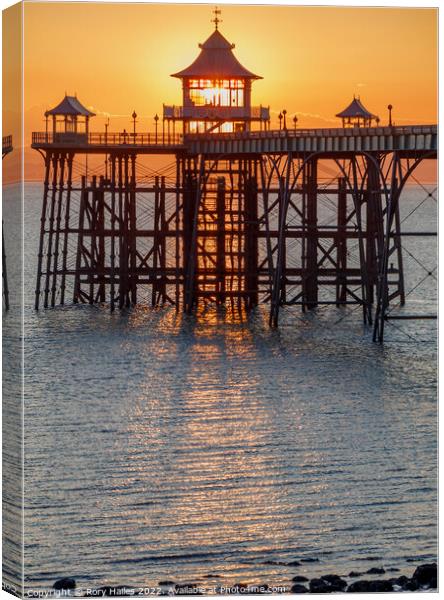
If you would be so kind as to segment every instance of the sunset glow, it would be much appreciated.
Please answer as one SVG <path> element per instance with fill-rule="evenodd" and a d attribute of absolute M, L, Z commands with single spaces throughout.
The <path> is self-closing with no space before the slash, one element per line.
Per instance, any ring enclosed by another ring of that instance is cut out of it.
<path fill-rule="evenodd" d="M 435 9 L 244 6 L 224 5 L 220 32 L 236 46 L 234 52 L 240 63 L 264 78 L 253 83 L 252 105 L 271 106 L 271 127 L 278 127 L 278 114 L 285 108 L 290 119 L 297 115 L 299 127 L 330 127 L 341 125 L 334 115 L 348 105 L 354 94 L 360 95 L 367 108 L 381 117 L 381 123 L 387 122 L 387 104 L 394 105 L 393 117 L 396 124 L 434 123 L 437 117 L 437 13 Z M 77 96 L 97 115 L 91 125 L 93 130 L 102 132 L 109 117 L 109 131 L 120 131 L 131 126 L 131 112 L 137 110 L 139 131 L 154 131 L 154 114 L 162 114 L 162 104 L 180 105 L 182 92 L 179 80 L 169 75 L 191 64 L 199 52 L 198 44 L 204 42 L 214 29 L 210 5 L 166 5 L 70 3 L 24 3 L 25 87 L 25 144 L 29 145 L 31 132 L 44 130 L 44 112 L 59 103 L 65 92 Z M 199 102 L 242 102 L 242 90 L 238 90 L 233 97 L 217 84 L 202 92 Z M 39 165 L 39 158 L 29 151 L 31 165 Z M 5 129 L 13 129 L 6 116 Z"/>

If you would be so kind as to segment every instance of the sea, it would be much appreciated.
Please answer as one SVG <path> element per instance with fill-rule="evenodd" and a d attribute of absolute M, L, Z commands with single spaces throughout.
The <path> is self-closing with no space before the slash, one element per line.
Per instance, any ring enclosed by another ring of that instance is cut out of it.
<path fill-rule="evenodd" d="M 15 485 L 15 500 L 4 503 L 4 580 L 13 586 L 23 579 L 28 596 L 46 593 L 60 577 L 75 578 L 78 595 L 108 585 L 151 594 L 168 593 L 169 582 L 199 586 L 211 595 L 236 584 L 269 586 L 269 591 L 288 591 L 296 574 L 311 578 L 328 572 L 342 576 L 380 566 L 410 576 L 418 564 L 437 560 L 437 344 L 435 319 L 387 321 L 383 345 L 372 342 L 371 328 L 363 324 L 361 308 L 326 306 L 303 314 L 298 306 L 282 308 L 279 329 L 269 329 L 266 303 L 242 319 L 214 309 L 189 317 L 171 307 L 153 309 L 145 305 L 112 314 L 106 306 L 75 305 L 36 311 L 33 307 L 43 185 L 25 184 L 23 206 L 24 254 L 23 316 L 20 309 L 19 283 L 21 202 L 19 186 L 4 187 L 4 217 L 11 309 L 3 312 L 4 442 L 7 490 Z M 404 237 L 403 242 L 407 303 L 397 314 L 437 315 L 436 237 Z M 437 204 L 434 186 L 414 185 L 405 189 L 400 208 L 404 231 L 437 231 Z M 23 317 L 24 378 L 21 378 L 17 332 Z M 23 427 L 23 480 L 21 488 L 19 462 L 21 423 Z M 20 548 L 24 550 L 24 574 L 20 573 Z"/>

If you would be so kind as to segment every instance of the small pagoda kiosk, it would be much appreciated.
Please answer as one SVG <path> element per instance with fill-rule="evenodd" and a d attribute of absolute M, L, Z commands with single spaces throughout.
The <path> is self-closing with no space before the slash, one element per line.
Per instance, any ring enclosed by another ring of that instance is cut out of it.
<path fill-rule="evenodd" d="M 235 45 L 230 43 L 221 33 L 218 28 L 220 11 L 215 9 L 215 30 L 203 44 L 198 44 L 202 51 L 191 65 L 171 76 L 182 80 L 183 92 L 183 106 L 164 106 L 163 118 L 168 122 L 181 122 L 185 133 L 199 133 L 245 131 L 250 130 L 253 122 L 259 123 L 261 129 L 265 129 L 269 119 L 269 107 L 251 107 L 251 94 L 252 82 L 263 78 L 248 70 L 238 61 L 233 52 Z"/>
<path fill-rule="evenodd" d="M 52 132 L 55 139 L 61 140 L 67 138 L 79 141 L 81 137 L 87 137 L 89 129 L 89 119 L 96 115 L 82 105 L 76 96 L 71 96 L 65 95 L 64 99 L 54 108 L 45 112 L 47 133 L 48 131 L 48 118 L 52 116 Z"/>
<path fill-rule="evenodd" d="M 371 127 L 373 120 L 379 123 L 379 117 L 371 113 L 365 108 L 360 99 L 360 97 L 356 98 L 355 95 L 349 106 L 335 116 L 342 119 L 342 124 L 343 128 L 358 127 Z"/>

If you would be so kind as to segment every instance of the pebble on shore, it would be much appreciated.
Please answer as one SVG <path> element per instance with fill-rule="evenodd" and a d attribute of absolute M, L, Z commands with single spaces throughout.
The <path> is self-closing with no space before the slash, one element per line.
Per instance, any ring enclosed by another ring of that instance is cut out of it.
<path fill-rule="evenodd" d="M 329 574 L 309 580 L 301 575 L 294 576 L 292 582 L 291 593 L 330 593 L 335 592 L 360 593 L 427 590 L 437 588 L 437 563 L 427 563 L 417 567 L 410 578 L 404 575 L 389 579 L 380 580 L 374 579 L 358 580 L 348 584 L 345 579 L 335 574 Z M 197 595 L 201 592 L 195 584 L 189 583 L 175 584 L 171 581 L 161 581 L 159 585 L 174 584 L 173 595 Z M 269 590 L 268 585 L 256 586 L 250 586 L 246 584 L 238 583 L 231 587 L 232 593 L 252 593 L 253 589 L 257 592 L 256 588 L 261 587 L 259 593 L 265 593 Z M 53 590 L 72 590 L 76 588 L 76 580 L 70 577 L 66 577 L 56 581 L 53 585 Z M 381 568 L 375 567 L 368 570 L 366 574 L 381 574 L 391 571 L 400 571 L 396 568 Z M 104 595 L 120 595 L 111 592 L 111 588 L 107 586 L 99 589 L 104 591 Z M 351 571 L 347 577 L 353 578 L 361 576 L 362 573 Z M 301 583 L 309 581 L 308 588 Z"/>

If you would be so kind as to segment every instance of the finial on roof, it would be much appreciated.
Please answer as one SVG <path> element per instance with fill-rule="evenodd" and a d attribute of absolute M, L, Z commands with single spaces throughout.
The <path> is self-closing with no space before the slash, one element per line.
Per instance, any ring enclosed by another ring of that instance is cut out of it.
<path fill-rule="evenodd" d="M 221 10 L 216 5 L 213 11 L 214 15 L 215 15 L 211 22 L 215 23 L 215 30 L 218 30 L 218 24 L 223 21 L 218 17 L 221 15 Z"/>

